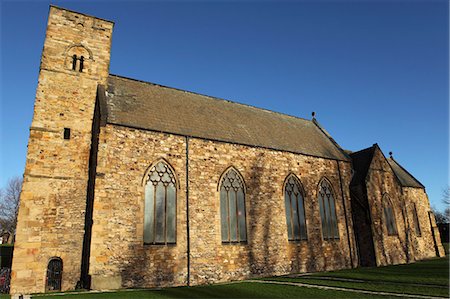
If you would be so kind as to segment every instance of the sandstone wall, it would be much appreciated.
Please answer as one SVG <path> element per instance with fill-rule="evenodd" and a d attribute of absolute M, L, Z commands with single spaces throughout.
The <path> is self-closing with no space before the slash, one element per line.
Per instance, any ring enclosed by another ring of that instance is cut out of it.
<path fill-rule="evenodd" d="M 433 220 L 430 224 L 430 218 L 429 213 L 431 210 L 429 201 L 424 189 L 408 187 L 404 187 L 403 190 L 404 199 L 407 206 L 409 224 L 411 229 L 411 243 L 415 260 L 419 260 L 436 256 L 436 252 L 435 241 L 433 237 L 432 226 Z M 415 205 L 419 222 L 420 234 L 416 233 L 414 216 L 413 218 L 414 202 Z M 438 251 L 444 252 L 443 251 L 439 233 L 436 233 L 436 243 Z"/>
<path fill-rule="evenodd" d="M 113 23 L 58 8 L 51 7 L 39 74 L 33 120 L 31 125 L 23 187 L 21 197 L 12 270 L 11 294 L 45 292 L 47 264 L 52 257 L 60 257 L 63 262 L 62 290 L 74 289 L 80 277 L 80 265 L 83 240 L 88 166 L 92 121 L 97 87 L 97 83 L 104 83 L 108 73 L 111 38 Z M 85 56 L 83 73 L 72 69 L 71 59 L 72 55 Z M 64 128 L 71 128 L 70 139 L 63 139 Z"/>
<path fill-rule="evenodd" d="M 190 284 L 212 283 L 265 275 L 275 275 L 297 272 L 327 270 L 351 267 L 349 246 L 338 172 L 337 161 L 263 149 L 190 138 L 189 142 Z M 92 274 L 93 288 L 145 287 L 187 284 L 186 191 L 186 141 L 184 137 L 108 125 L 101 129 L 100 137 L 94 212 L 94 219 L 90 273 Z M 148 167 L 160 159 L 166 160 L 175 170 L 179 186 L 177 200 L 177 245 L 143 245 L 144 193 L 142 181 Z M 246 184 L 247 243 L 237 244 L 222 244 L 220 229 L 220 204 L 218 186 L 220 176 L 229 166 L 234 166 L 242 175 Z M 283 183 L 289 173 L 297 174 L 305 190 L 305 210 L 307 223 L 308 241 L 288 242 L 284 205 Z M 340 240 L 324 241 L 322 237 L 317 195 L 317 188 L 321 177 L 329 178 L 334 191 Z M 350 197 L 348 189 L 351 173 L 349 162 L 340 162 L 352 253 L 355 254 L 354 239 L 351 227 Z"/>
<path fill-rule="evenodd" d="M 369 203 L 372 222 L 372 228 L 377 266 L 384 265 L 406 263 L 411 254 L 409 244 L 410 240 L 406 237 L 407 229 L 407 224 L 404 212 L 404 206 L 402 190 L 391 168 L 383 155 L 379 149 L 376 149 L 372 162 L 370 166 L 366 180 L 368 203 Z M 397 235 L 388 235 L 387 227 L 385 221 L 383 206 L 383 195 L 387 193 L 392 202 L 395 221 L 398 233 Z"/>

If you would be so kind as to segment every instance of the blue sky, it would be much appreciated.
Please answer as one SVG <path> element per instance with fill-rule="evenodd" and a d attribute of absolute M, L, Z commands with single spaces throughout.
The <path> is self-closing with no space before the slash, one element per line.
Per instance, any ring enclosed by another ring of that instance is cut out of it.
<path fill-rule="evenodd" d="M 355 151 L 378 143 L 385 153 L 393 151 L 395 159 L 426 186 L 432 204 L 442 210 L 442 189 L 448 186 L 449 148 L 449 58 L 448 1 L 420 1 L 147 1 L 54 1 L 52 4 L 115 21 L 110 73 L 219 97 L 309 119 L 314 110 L 319 121 L 342 147 Z M 50 1 L 0 1 L 1 23 L 0 186 L 4 186 L 8 178 L 23 174 L 29 128 L 31 122 L 41 54 Z"/>

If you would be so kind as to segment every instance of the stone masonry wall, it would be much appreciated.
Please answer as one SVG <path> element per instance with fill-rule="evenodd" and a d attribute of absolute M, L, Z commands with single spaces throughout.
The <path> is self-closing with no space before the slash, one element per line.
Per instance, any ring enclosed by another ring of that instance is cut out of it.
<path fill-rule="evenodd" d="M 108 125 L 101 128 L 100 134 L 93 217 L 93 226 L 90 263 L 90 271 L 93 289 L 113 289 L 123 287 L 171 286 L 183 285 L 187 283 L 186 215 L 185 138 L 177 136 L 152 133 Z M 177 204 L 176 245 L 143 245 L 144 205 L 144 176 L 149 167 L 159 159 L 163 159 L 169 163 L 175 171 L 177 182 Z"/>
<path fill-rule="evenodd" d="M 98 83 L 104 83 L 108 75 L 111 38 L 113 23 L 55 7 L 50 7 L 46 36 L 42 57 L 35 103 L 33 120 L 31 125 L 23 187 L 21 197 L 12 270 L 11 294 L 41 292 L 45 292 L 47 264 L 52 257 L 60 257 L 63 262 L 62 290 L 74 289 L 80 277 L 80 265 L 83 240 L 87 179 L 92 120 L 97 88 Z M 75 55 L 86 57 L 83 72 L 72 70 L 71 57 Z M 70 139 L 63 139 L 64 128 L 71 128 Z"/>
<path fill-rule="evenodd" d="M 412 250 L 413 250 L 415 260 L 419 260 L 436 256 L 435 241 L 433 238 L 432 230 L 432 226 L 430 222 L 429 213 L 431 210 L 429 201 L 424 189 L 408 187 L 404 187 L 403 190 L 404 199 L 407 206 L 409 225 L 411 229 Z M 420 234 L 416 234 L 415 224 L 413 214 L 414 207 L 413 203 L 415 203 L 418 219 L 419 220 Z M 438 247 L 438 250 L 443 250 L 439 234 L 435 237 L 437 238 L 436 243 Z"/>
<path fill-rule="evenodd" d="M 299 272 L 351 268 L 348 232 L 353 255 L 355 251 L 351 219 L 349 185 L 351 173 L 349 162 L 340 162 L 349 230 L 347 230 L 336 161 L 258 148 L 189 138 L 189 180 L 190 270 L 191 284 L 212 283 L 265 275 L 275 275 Z M 183 285 L 187 284 L 186 225 L 186 141 L 185 137 L 108 125 L 101 128 L 99 148 L 96 189 L 94 205 L 94 220 L 90 270 L 94 289 L 101 289 L 125 287 L 143 287 Z M 179 186 L 177 200 L 177 245 L 143 245 L 144 193 L 142 181 L 148 167 L 160 159 L 166 160 L 175 170 Z M 222 244 L 220 229 L 220 204 L 218 188 L 219 178 L 229 166 L 234 166 L 242 175 L 246 183 L 247 244 Z M 298 176 L 305 190 L 305 210 L 307 223 L 308 241 L 288 242 L 285 215 L 283 185 L 285 179 L 290 172 Z M 333 241 L 324 241 L 322 237 L 317 195 L 317 188 L 321 177 L 329 178 L 334 191 L 340 239 Z M 356 256 L 351 257 L 356 265 Z"/>
<path fill-rule="evenodd" d="M 406 237 L 407 229 L 404 214 L 403 194 L 400 186 L 391 168 L 383 155 L 378 148 L 375 153 L 366 178 L 367 194 L 371 215 L 373 236 L 377 266 L 384 265 L 404 263 L 409 262 L 408 258 L 411 254 L 408 243 L 409 241 Z M 393 206 L 395 221 L 398 233 L 397 235 L 388 235 L 383 208 L 383 196 L 386 192 L 388 194 Z"/>

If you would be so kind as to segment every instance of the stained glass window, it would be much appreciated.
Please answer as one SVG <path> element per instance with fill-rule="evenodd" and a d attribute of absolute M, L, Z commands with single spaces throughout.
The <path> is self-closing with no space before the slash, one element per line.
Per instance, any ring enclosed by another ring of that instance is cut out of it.
<path fill-rule="evenodd" d="M 228 243 L 235 242 L 247 242 L 246 227 L 245 198 L 245 188 L 243 179 L 235 169 L 231 168 L 222 176 L 220 187 L 220 200 L 221 222 L 221 230 L 222 242 Z"/>
<path fill-rule="evenodd" d="M 326 179 L 322 179 L 319 185 L 318 196 L 320 214 L 322 226 L 322 234 L 324 240 L 335 239 L 339 239 L 338 225 L 336 217 L 335 201 L 331 185 Z"/>
<path fill-rule="evenodd" d="M 287 223 L 288 237 L 289 240 L 306 240 L 307 238 L 306 224 L 304 206 L 304 196 L 303 190 L 299 181 L 296 176 L 290 175 L 287 179 L 284 187 L 286 219 Z"/>
<path fill-rule="evenodd" d="M 167 244 L 176 242 L 176 182 L 174 174 L 169 166 L 165 162 L 161 161 L 153 166 L 148 173 L 147 180 L 145 187 L 145 199 L 144 222 L 144 244 Z"/>
<path fill-rule="evenodd" d="M 395 216 L 391 201 L 388 195 L 386 194 L 385 194 L 383 199 L 384 211 L 384 215 L 386 226 L 387 227 L 388 235 L 398 235 L 395 220 Z"/>

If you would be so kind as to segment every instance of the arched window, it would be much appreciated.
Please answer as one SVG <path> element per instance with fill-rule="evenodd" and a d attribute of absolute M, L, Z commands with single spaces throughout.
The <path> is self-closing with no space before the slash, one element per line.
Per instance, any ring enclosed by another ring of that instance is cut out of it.
<path fill-rule="evenodd" d="M 391 200 L 387 194 L 386 193 L 383 197 L 383 204 L 384 216 L 387 229 L 388 233 L 388 235 L 396 235 L 398 234 L 395 220 L 395 216 Z"/>
<path fill-rule="evenodd" d="M 65 53 L 66 57 L 66 61 L 65 63 L 67 68 L 77 72 L 85 72 L 90 63 L 94 62 L 93 58 L 92 51 L 84 46 L 80 44 L 73 44 L 66 49 Z"/>
<path fill-rule="evenodd" d="M 288 240 L 306 240 L 307 236 L 305 215 L 304 204 L 304 193 L 300 183 L 296 176 L 291 174 L 286 180 L 284 188 L 285 204 L 286 217 L 288 234 Z"/>
<path fill-rule="evenodd" d="M 220 184 L 220 199 L 221 221 L 221 230 L 222 242 L 247 242 L 246 227 L 245 198 L 245 187 L 243 179 L 238 172 L 233 168 L 229 168 L 222 176 Z"/>
<path fill-rule="evenodd" d="M 172 244 L 176 242 L 176 180 L 173 172 L 168 164 L 162 160 L 151 167 L 149 172 L 146 178 L 145 191 L 144 229 L 144 244 Z"/>
<path fill-rule="evenodd" d="M 61 291 L 62 274 L 63 268 L 63 264 L 61 258 L 57 257 L 54 257 L 49 261 L 47 269 L 47 275 L 46 290 L 49 291 Z"/>
<path fill-rule="evenodd" d="M 416 205 L 417 204 L 413 203 L 413 216 L 415 228 L 415 231 L 417 236 L 421 236 L 421 232 L 419 220 L 417 212 Z"/>
<path fill-rule="evenodd" d="M 328 180 L 322 179 L 319 185 L 318 196 L 319 206 L 322 225 L 322 231 L 323 239 L 327 240 L 332 239 L 339 239 L 338 226 L 336 216 L 335 202 L 334 195 L 332 190 L 331 185 Z"/>

